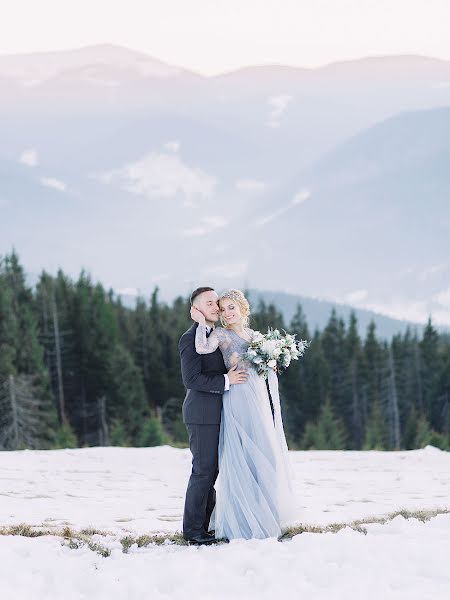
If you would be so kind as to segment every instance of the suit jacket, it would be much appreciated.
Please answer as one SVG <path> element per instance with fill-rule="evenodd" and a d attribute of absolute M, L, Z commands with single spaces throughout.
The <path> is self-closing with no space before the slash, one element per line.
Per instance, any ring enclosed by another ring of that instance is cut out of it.
<path fill-rule="evenodd" d="M 220 424 L 222 405 L 222 396 L 224 391 L 225 381 L 224 375 L 227 371 L 221 351 L 217 349 L 214 353 L 201 355 L 195 351 L 195 335 L 198 324 L 194 323 L 191 328 L 182 335 L 179 342 L 179 349 L 181 360 L 181 367 L 182 379 L 187 391 L 183 405 L 183 420 L 185 424 Z"/>

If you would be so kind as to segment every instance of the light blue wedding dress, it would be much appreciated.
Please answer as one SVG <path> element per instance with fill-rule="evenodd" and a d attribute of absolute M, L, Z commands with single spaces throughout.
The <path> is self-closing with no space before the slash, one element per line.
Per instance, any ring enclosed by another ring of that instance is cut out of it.
<path fill-rule="evenodd" d="M 215 531 L 216 538 L 256 538 L 279 537 L 283 529 L 295 522 L 294 499 L 288 452 L 281 415 L 277 376 L 272 370 L 268 379 L 274 410 L 273 418 L 265 380 L 250 365 L 239 357 L 248 349 L 249 343 L 231 329 L 215 328 L 207 338 L 205 326 L 199 325 L 196 331 L 196 351 L 201 354 L 211 353 L 219 347 L 228 369 L 236 364 L 249 371 L 246 383 L 233 385 L 223 394 L 223 405 L 219 441 L 219 471 L 216 502 L 210 525 Z M 245 329 L 249 334 L 253 335 L 253 330 Z"/>

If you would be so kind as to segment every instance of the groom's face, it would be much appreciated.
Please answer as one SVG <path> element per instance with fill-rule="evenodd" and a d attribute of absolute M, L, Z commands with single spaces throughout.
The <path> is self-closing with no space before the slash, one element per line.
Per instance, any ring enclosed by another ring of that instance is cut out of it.
<path fill-rule="evenodd" d="M 195 298 L 193 304 L 202 312 L 205 317 L 206 321 L 214 323 L 218 320 L 219 316 L 218 296 L 215 291 L 206 291 L 199 295 Z"/>

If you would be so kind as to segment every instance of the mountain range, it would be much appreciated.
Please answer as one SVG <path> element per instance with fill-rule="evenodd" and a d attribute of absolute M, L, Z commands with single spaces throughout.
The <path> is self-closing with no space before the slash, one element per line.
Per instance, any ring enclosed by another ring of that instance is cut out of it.
<path fill-rule="evenodd" d="M 116 291 L 149 292 L 156 283 L 167 298 L 204 283 L 219 287 L 242 286 L 337 302 L 412 322 L 424 322 L 430 313 L 437 324 L 450 325 L 450 62 L 419 56 L 391 56 L 336 63 L 311 70 L 281 66 L 256 66 L 209 78 L 118 46 L 100 45 L 67 51 L 0 57 L 0 255 L 15 247 L 31 272 L 61 268 L 75 276 L 83 266 Z"/>

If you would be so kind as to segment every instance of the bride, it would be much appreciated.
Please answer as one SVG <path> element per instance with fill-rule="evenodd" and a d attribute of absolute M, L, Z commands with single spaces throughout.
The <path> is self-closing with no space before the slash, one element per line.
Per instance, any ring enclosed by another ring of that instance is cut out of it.
<path fill-rule="evenodd" d="M 232 289 L 225 292 L 219 298 L 220 317 L 224 328 L 216 327 L 207 338 L 205 316 L 193 305 L 190 316 L 199 323 L 196 332 L 195 343 L 196 351 L 200 354 L 213 353 L 219 346 L 228 369 L 236 365 L 238 369 L 248 369 L 248 379 L 244 384 L 232 386 L 224 393 L 219 442 L 219 469 L 217 501 L 211 525 L 215 530 L 215 538 L 254 538 L 279 537 L 283 529 L 294 522 L 294 502 L 288 452 L 281 416 L 277 375 L 272 371 L 269 375 L 268 381 L 274 410 L 273 415 L 265 381 L 248 363 L 239 358 L 247 349 L 255 332 L 248 327 L 250 311 L 249 303 L 241 291 Z"/>

